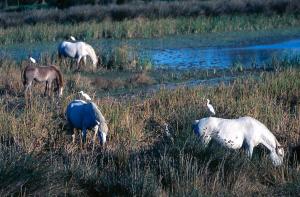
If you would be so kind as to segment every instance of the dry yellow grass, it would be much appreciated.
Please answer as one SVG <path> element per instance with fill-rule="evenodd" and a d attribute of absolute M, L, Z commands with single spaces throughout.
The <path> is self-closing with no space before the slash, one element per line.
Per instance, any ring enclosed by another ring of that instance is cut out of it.
<path fill-rule="evenodd" d="M 21 74 L 17 66 L 13 64 L 8 66 L 0 65 L 1 75 L 0 94 L 0 192 L 1 196 L 12 195 L 70 195 L 90 196 L 95 195 L 164 196 L 239 195 L 297 195 L 300 190 L 300 169 L 298 163 L 290 164 L 287 156 L 283 166 L 274 168 L 267 157 L 267 151 L 261 147 L 254 150 L 254 157 L 250 161 L 242 151 L 227 151 L 212 145 L 205 149 L 201 147 L 191 131 L 191 121 L 208 115 L 204 99 L 210 98 L 219 117 L 232 118 L 248 115 L 258 119 L 270 129 L 288 152 L 288 146 L 298 144 L 300 133 L 300 102 L 300 71 L 296 69 L 288 69 L 275 73 L 262 73 L 261 78 L 253 77 L 236 81 L 232 84 L 213 87 L 178 88 L 174 90 L 161 90 L 146 98 L 138 97 L 133 98 L 113 97 L 95 98 L 95 102 L 99 107 L 106 118 L 109 126 L 109 140 L 105 147 L 98 146 L 96 151 L 91 151 L 91 132 L 86 149 L 81 149 L 79 143 L 71 144 L 66 132 L 64 111 L 68 103 L 77 97 L 76 90 L 83 89 L 97 93 L 98 89 L 93 86 L 92 80 L 79 74 L 65 76 L 67 86 L 63 97 L 58 103 L 56 99 L 41 96 L 42 90 L 36 89 L 30 107 L 25 105 L 20 78 Z M 164 123 L 169 123 L 173 141 L 164 134 Z"/>

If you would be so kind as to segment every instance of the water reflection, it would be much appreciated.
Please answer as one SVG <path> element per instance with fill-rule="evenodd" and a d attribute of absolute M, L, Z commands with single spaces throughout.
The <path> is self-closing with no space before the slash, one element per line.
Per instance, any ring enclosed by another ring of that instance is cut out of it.
<path fill-rule="evenodd" d="M 239 62 L 246 66 L 259 65 L 270 62 L 273 58 L 280 59 L 288 58 L 292 58 L 296 57 L 300 55 L 300 40 L 296 39 L 297 40 L 291 40 L 287 42 L 282 42 L 273 44 L 265 45 L 255 45 L 247 47 L 215 48 L 180 48 L 174 49 L 156 50 L 149 50 L 148 53 L 153 61 L 155 65 L 164 65 L 165 67 L 178 68 L 198 67 L 207 68 L 225 68 L 230 66 L 235 63 Z"/>

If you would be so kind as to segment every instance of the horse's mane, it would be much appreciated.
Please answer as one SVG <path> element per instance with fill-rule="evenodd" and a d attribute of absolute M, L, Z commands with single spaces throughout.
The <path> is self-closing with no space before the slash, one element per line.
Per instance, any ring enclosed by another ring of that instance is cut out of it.
<path fill-rule="evenodd" d="M 98 60 L 97 59 L 96 53 L 95 52 L 92 46 L 86 43 L 85 44 L 86 48 L 88 53 L 89 53 L 89 55 L 91 58 L 93 62 L 94 67 L 96 67 L 96 64 Z"/>
<path fill-rule="evenodd" d="M 52 65 L 50 67 L 55 70 L 58 76 L 58 80 L 61 86 L 65 85 L 63 83 L 63 77 L 60 71 L 56 66 Z"/>
<path fill-rule="evenodd" d="M 95 112 L 96 119 L 102 122 L 106 122 L 105 118 L 104 117 L 100 111 L 95 103 L 91 102 L 89 103 L 93 106 L 92 107 Z"/>

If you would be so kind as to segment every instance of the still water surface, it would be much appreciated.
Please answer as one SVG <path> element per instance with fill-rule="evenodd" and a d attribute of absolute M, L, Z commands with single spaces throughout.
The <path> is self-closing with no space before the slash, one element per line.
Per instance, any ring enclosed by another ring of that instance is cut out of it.
<path fill-rule="evenodd" d="M 274 58 L 278 59 L 289 58 L 294 58 L 300 56 L 300 36 L 282 36 L 275 38 L 263 36 L 261 37 L 257 36 L 251 39 L 246 37 L 235 39 L 233 35 L 229 36 L 217 34 L 207 35 L 196 35 L 174 36 L 154 39 L 141 39 L 119 40 L 102 39 L 97 41 L 89 42 L 95 47 L 96 51 L 100 51 L 105 54 L 110 52 L 114 47 L 126 44 L 133 47 L 137 52 L 139 56 L 152 62 L 157 67 L 184 69 L 193 68 L 224 68 L 229 67 L 238 62 L 246 66 L 257 65 L 261 65 L 270 61 Z M 27 58 L 29 53 L 37 59 L 42 55 L 46 54 L 55 56 L 57 50 L 58 42 L 50 42 L 52 43 L 16 44 L 8 46 L 2 46 L 0 49 L 0 57 L 8 57 L 19 61 Z"/>

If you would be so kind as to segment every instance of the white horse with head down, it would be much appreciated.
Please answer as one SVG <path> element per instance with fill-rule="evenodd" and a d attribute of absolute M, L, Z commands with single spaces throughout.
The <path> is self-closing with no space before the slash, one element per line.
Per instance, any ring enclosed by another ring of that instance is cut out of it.
<path fill-rule="evenodd" d="M 196 120 L 193 126 L 194 133 L 198 136 L 203 144 L 207 146 L 211 139 L 215 140 L 220 144 L 228 148 L 233 149 L 239 149 L 243 146 L 251 159 L 253 151 L 253 148 L 259 144 L 263 144 L 270 152 L 270 158 L 272 161 L 273 165 L 278 166 L 282 164 L 284 155 L 284 150 L 275 137 L 264 124 L 253 118 L 249 117 L 243 117 L 236 119 L 226 119 L 211 117 L 207 118 L 203 118 L 199 120 Z"/>
<path fill-rule="evenodd" d="M 92 46 L 84 42 L 72 42 L 64 41 L 58 45 L 58 54 L 60 59 L 62 56 L 66 57 L 75 58 L 77 62 L 78 67 L 80 66 L 80 62 L 83 58 L 84 65 L 86 65 L 86 58 L 88 55 L 91 59 L 93 63 L 93 66 L 95 69 L 98 61 L 98 58 Z"/>

